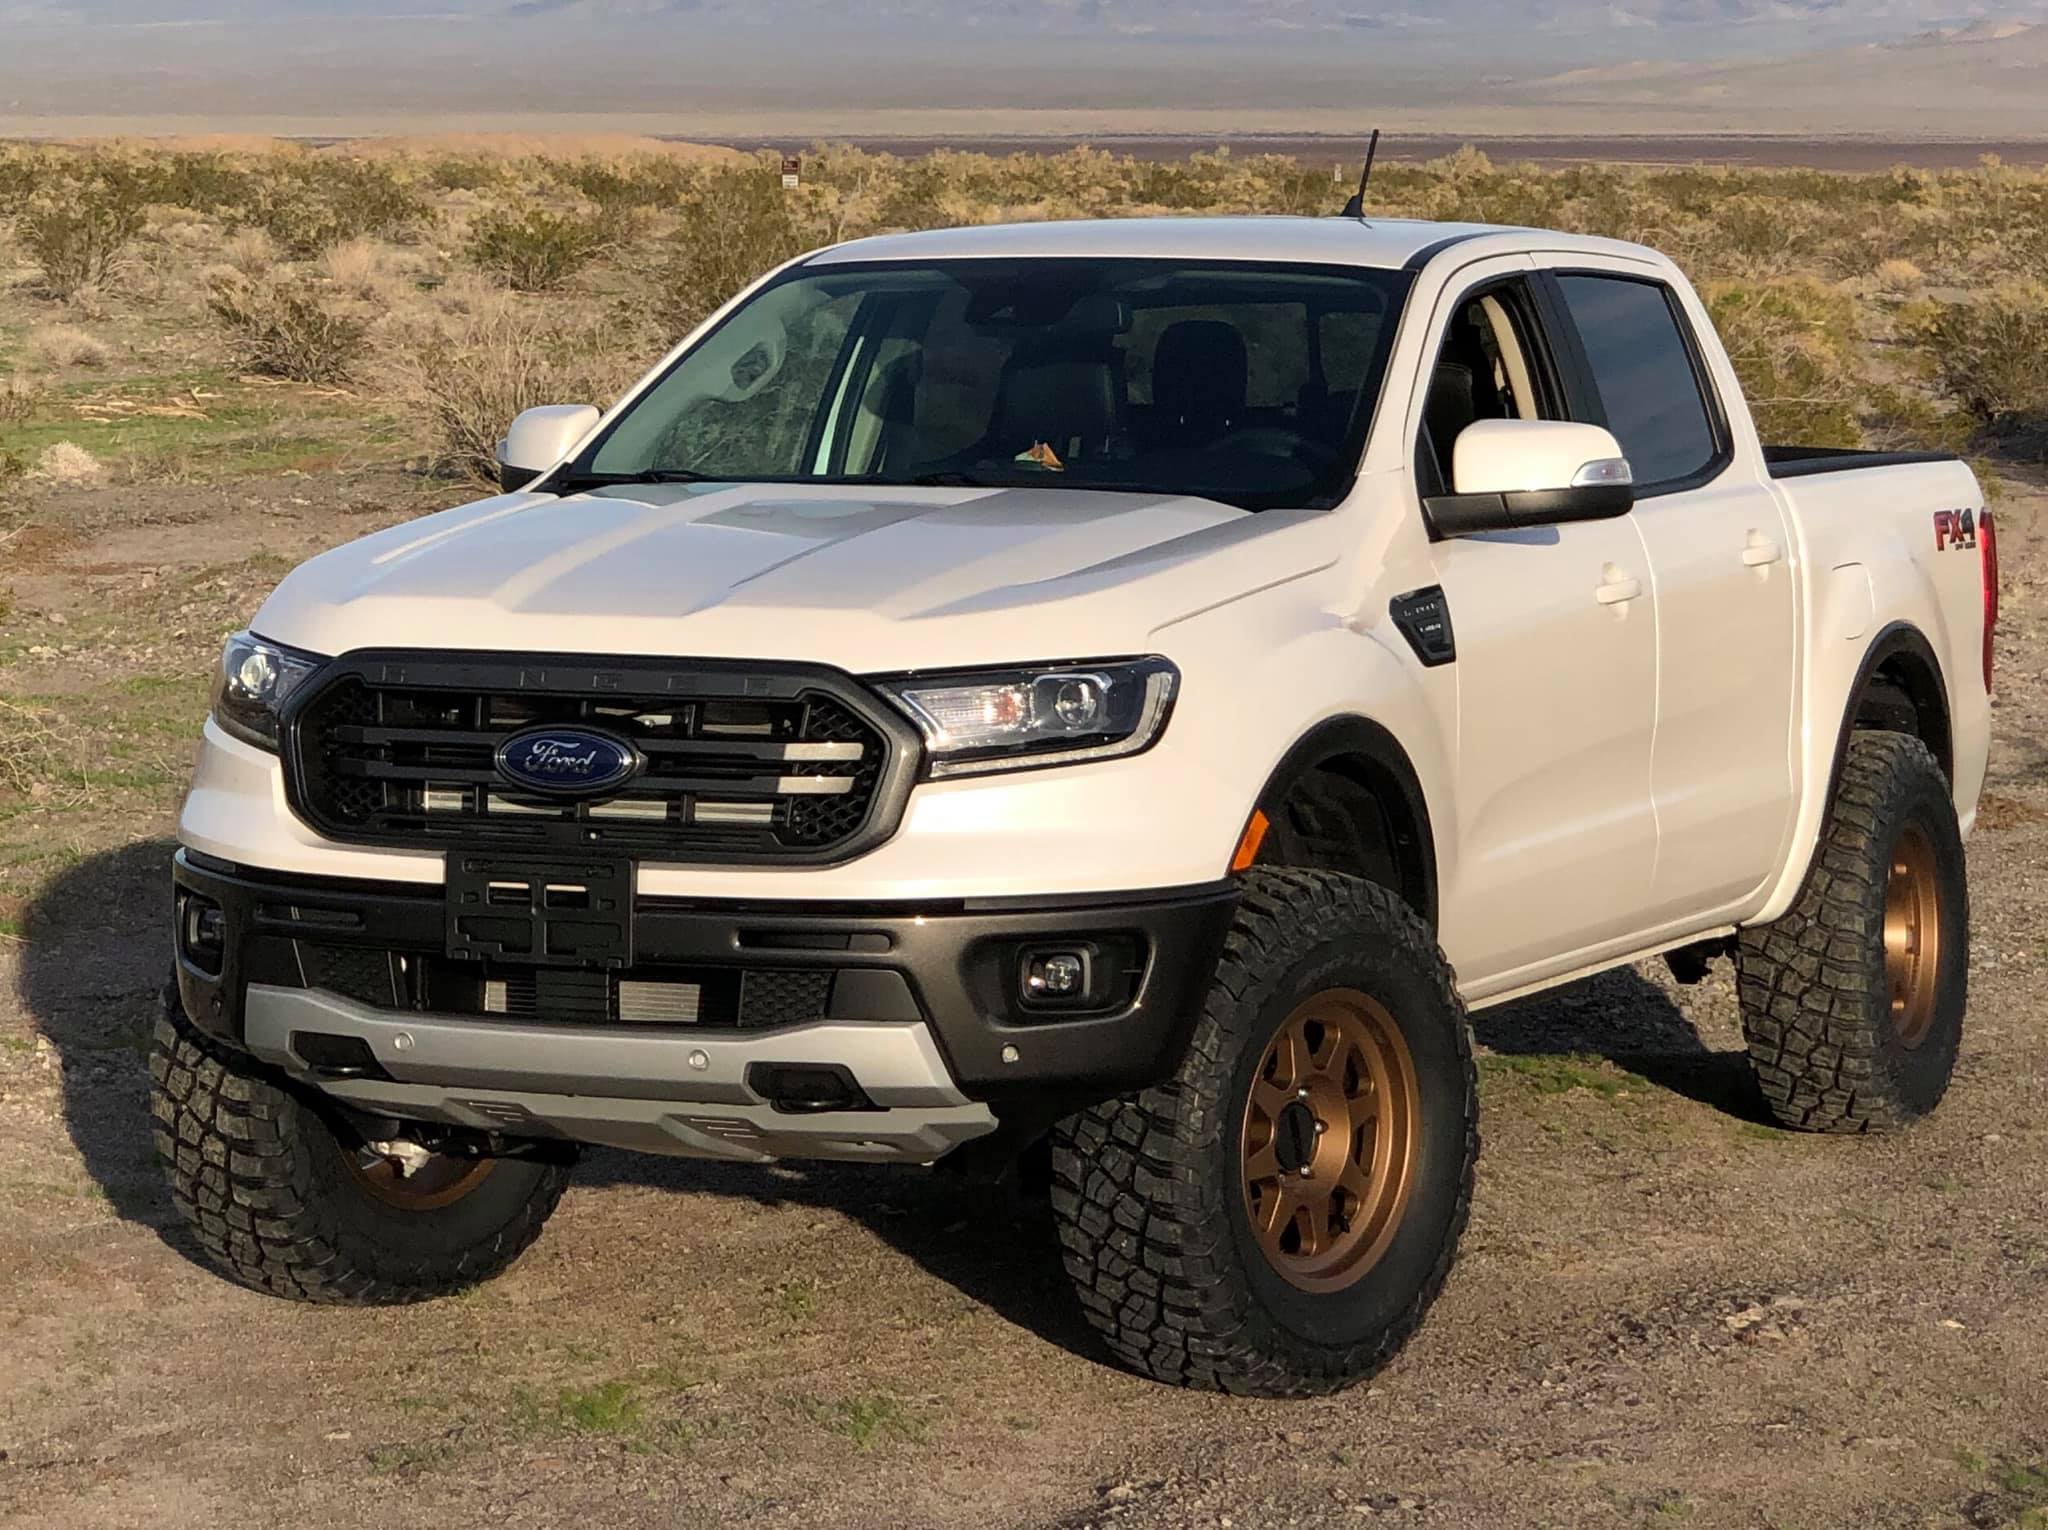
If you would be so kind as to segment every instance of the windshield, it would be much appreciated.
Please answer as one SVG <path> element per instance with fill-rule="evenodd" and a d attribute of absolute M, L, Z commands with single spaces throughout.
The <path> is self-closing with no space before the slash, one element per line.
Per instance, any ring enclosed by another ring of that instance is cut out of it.
<path fill-rule="evenodd" d="M 1394 271 L 1209 262 L 1045 258 L 800 267 L 753 296 L 683 357 L 584 452 L 554 488 L 655 478 L 908 485 L 952 484 L 1144 491 L 1204 496 L 1250 509 L 1329 506 L 1344 494 L 1356 470 L 1409 276 Z"/>

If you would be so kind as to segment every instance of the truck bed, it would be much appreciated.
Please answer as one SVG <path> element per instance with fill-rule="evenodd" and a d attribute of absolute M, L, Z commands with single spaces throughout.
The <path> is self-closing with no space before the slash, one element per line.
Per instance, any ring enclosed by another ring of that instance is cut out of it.
<path fill-rule="evenodd" d="M 1959 461 L 1955 454 L 1923 451 L 1880 452 L 1855 449 L 1786 445 L 1764 445 L 1764 454 L 1771 476 L 1778 479 L 1796 478 L 1821 474 L 1901 465 Z"/>

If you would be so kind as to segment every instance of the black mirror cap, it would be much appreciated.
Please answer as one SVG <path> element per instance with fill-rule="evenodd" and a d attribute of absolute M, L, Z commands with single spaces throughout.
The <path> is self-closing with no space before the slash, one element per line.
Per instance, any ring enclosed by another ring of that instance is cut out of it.
<path fill-rule="evenodd" d="M 507 493 L 518 492 L 526 488 L 541 477 L 544 470 L 519 467 L 500 459 L 497 462 L 497 476 L 501 491 Z"/>
<path fill-rule="evenodd" d="M 1593 484 L 1558 489 L 1487 494 L 1458 494 L 1433 496 L 1424 500 L 1425 517 L 1436 539 L 1482 532 L 1616 518 L 1629 513 L 1635 503 L 1635 490 L 1630 484 Z"/>

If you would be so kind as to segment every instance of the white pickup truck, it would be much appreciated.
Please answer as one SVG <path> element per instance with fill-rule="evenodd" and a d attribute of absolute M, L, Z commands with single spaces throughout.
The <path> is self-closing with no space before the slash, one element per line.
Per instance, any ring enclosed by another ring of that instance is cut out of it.
<path fill-rule="evenodd" d="M 1699 300 L 1670 262 L 1644 247 L 1544 232 L 1343 218 L 1083 222 L 884 236 L 798 259 L 737 297 L 613 407 L 533 410 L 506 437 L 504 494 L 338 547 L 291 574 L 228 646 L 175 860 L 176 974 L 153 1061 L 159 1142 L 177 1201 L 220 1266 L 259 1289 L 318 1302 L 414 1301 L 496 1274 L 536 1236 L 582 1143 L 753 1162 L 786 1157 L 996 1166 L 1049 1140 L 1052 1206 L 1081 1303 L 1117 1357 L 1160 1380 L 1270 1396 L 1330 1390 L 1372 1372 L 1413 1331 L 1447 1275 L 1467 1214 L 1479 1135 L 1467 1011 L 1663 952 L 1683 977 L 1731 954 L 1761 1092 L 1788 1126 L 1850 1133 L 1910 1122 L 1942 1097 L 1959 1047 L 1969 938 L 1963 848 L 1986 768 L 1996 547 L 1978 484 L 1954 459 L 1785 450 L 1762 445 Z"/>

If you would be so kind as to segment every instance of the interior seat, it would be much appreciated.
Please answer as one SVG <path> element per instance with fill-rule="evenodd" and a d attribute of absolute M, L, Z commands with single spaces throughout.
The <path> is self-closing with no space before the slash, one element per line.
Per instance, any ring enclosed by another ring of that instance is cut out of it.
<path fill-rule="evenodd" d="M 1237 327 L 1219 320 L 1183 320 L 1164 329 L 1157 344 L 1152 365 L 1153 428 L 1159 445 L 1182 447 L 1207 445 L 1244 423 L 1248 414 L 1249 362 L 1247 344 Z"/>
<path fill-rule="evenodd" d="M 1062 358 L 1010 364 L 1002 380 L 992 447 L 1003 456 L 1014 457 L 1043 442 L 1063 461 L 1103 457 L 1118 430 L 1120 418 L 1117 371 L 1107 359 L 1074 359 Z"/>

